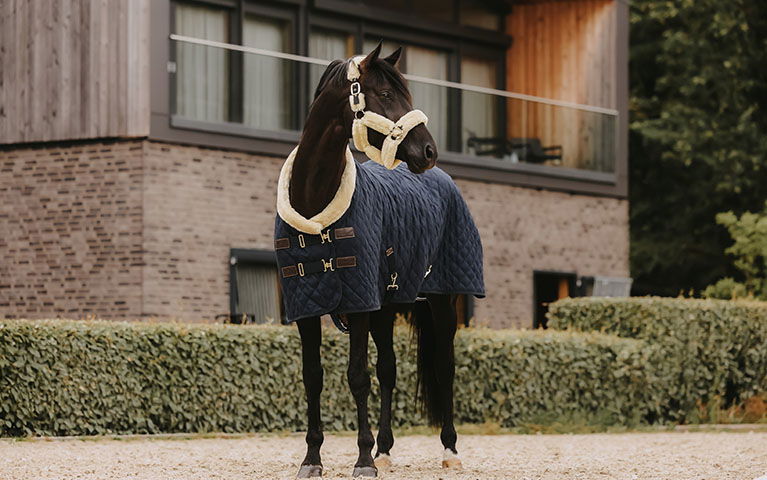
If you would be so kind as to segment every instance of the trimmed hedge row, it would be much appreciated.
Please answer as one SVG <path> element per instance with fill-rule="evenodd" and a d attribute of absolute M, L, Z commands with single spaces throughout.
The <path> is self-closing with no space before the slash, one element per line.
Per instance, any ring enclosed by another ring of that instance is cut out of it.
<path fill-rule="evenodd" d="M 299 338 L 295 327 L 277 327 L 51 321 L 8 321 L 0 321 L 0 436 L 129 433 L 292 430 L 305 428 L 304 390 L 301 383 Z M 669 382 L 672 369 L 664 368 L 662 350 L 639 341 L 604 335 L 580 333 L 461 330 L 456 339 L 457 375 L 455 392 L 458 423 L 495 421 L 504 426 L 555 418 L 595 419 L 622 424 L 661 419 L 664 392 L 655 387 Z M 348 349 L 348 337 L 326 329 L 323 344 L 325 387 L 322 398 L 322 415 L 327 430 L 355 429 L 355 409 L 345 378 Z M 415 406 L 415 356 L 407 330 L 397 330 L 398 384 L 394 406 L 395 425 L 402 426 L 424 423 Z M 371 418 L 377 418 L 378 389 L 371 363 L 373 383 Z"/>
<path fill-rule="evenodd" d="M 662 347 L 675 371 L 675 381 L 667 385 L 667 400 L 663 416 L 676 421 L 688 419 L 697 402 L 707 403 L 720 396 L 729 404 L 740 402 L 758 393 L 767 391 L 767 302 L 684 299 L 679 298 L 637 297 L 628 299 L 596 298 L 565 299 L 552 304 L 549 311 L 549 326 L 555 329 L 606 333 L 628 338 L 640 339 Z"/>

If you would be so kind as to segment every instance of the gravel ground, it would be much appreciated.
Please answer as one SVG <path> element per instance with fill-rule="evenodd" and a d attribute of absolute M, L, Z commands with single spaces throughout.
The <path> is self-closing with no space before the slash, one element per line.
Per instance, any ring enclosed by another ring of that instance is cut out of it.
<path fill-rule="evenodd" d="M 437 436 L 406 436 L 397 438 L 393 452 L 394 470 L 378 474 L 389 479 L 530 479 L 619 479 L 623 480 L 670 479 L 722 479 L 753 480 L 767 475 L 767 432 L 697 432 L 675 433 L 645 433 L 566 435 L 461 435 L 458 446 L 465 468 L 461 471 L 446 472 L 440 468 L 441 446 Z M 187 439 L 146 437 L 123 439 L 45 439 L 21 441 L 0 440 L 0 480 L 64 479 L 185 479 L 293 479 L 304 452 L 304 441 L 300 434 Z M 326 478 L 350 478 L 356 450 L 356 437 L 348 435 L 327 435 L 322 451 Z"/>

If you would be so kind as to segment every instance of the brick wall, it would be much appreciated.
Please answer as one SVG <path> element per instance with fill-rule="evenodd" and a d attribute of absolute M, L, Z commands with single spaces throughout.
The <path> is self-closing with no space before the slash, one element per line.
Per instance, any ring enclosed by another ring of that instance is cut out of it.
<path fill-rule="evenodd" d="M 142 141 L 85 143 L 77 145 L 32 147 L 0 152 L 0 294 L 0 315 L 7 317 L 41 318 L 58 316 L 80 318 L 92 315 L 109 318 L 136 318 L 141 314 L 142 182 Z"/>
<path fill-rule="evenodd" d="M 144 243 L 146 267 L 144 271 L 144 314 L 151 316 L 168 316 L 190 321 L 212 321 L 217 314 L 229 314 L 229 248 L 272 249 L 277 178 L 282 159 L 209 149 L 147 142 L 145 162 L 146 173 L 144 191 Z"/>
<path fill-rule="evenodd" d="M 3 202 L 0 212 L 0 254 L 7 258 L 1 269 L 0 314 L 25 317 L 78 316 L 94 313 L 107 318 L 160 317 L 191 321 L 212 321 L 216 315 L 229 313 L 229 248 L 271 249 L 277 176 L 283 159 L 219 150 L 137 140 L 56 148 L 51 146 L 0 152 L 3 174 L 0 186 Z M 625 200 L 575 195 L 466 180 L 457 180 L 479 226 L 484 245 L 487 299 L 476 301 L 476 317 L 480 323 L 496 327 L 532 326 L 533 269 L 571 271 L 583 275 L 628 276 L 628 206 Z"/>
<path fill-rule="evenodd" d="M 540 190 L 458 179 L 457 183 L 469 205 L 482 236 L 487 299 L 477 300 L 475 314 L 479 323 L 496 327 L 518 327 L 531 328 L 533 320 L 533 270 L 551 270 L 577 273 L 583 275 L 629 276 L 628 202 L 623 200 Z"/>

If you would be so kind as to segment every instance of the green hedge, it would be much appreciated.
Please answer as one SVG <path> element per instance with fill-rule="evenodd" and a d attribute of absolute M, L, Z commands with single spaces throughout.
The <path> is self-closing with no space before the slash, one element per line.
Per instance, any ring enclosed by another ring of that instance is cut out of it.
<path fill-rule="evenodd" d="M 645 297 L 624 299 L 596 298 L 565 299 L 550 305 L 549 326 L 562 330 L 567 329 L 585 332 L 599 332 L 643 340 L 662 347 L 675 370 L 675 381 L 669 384 L 664 416 L 676 420 L 687 420 L 698 402 L 708 403 L 716 397 L 724 398 L 728 404 L 740 402 L 758 393 L 767 391 L 767 302 L 757 302 Z"/>
<path fill-rule="evenodd" d="M 297 430 L 305 428 L 305 401 L 301 382 L 299 340 L 296 327 L 210 326 L 171 324 L 0 320 L 0 432 L 1 436 L 124 433 Z M 469 330 L 460 331 L 456 340 L 457 369 L 456 390 L 457 422 L 496 422 L 506 427 L 547 418 L 598 418 L 600 422 L 628 423 L 660 418 L 663 392 L 656 387 L 670 381 L 659 350 L 640 341 L 598 334 Z M 353 429 L 355 412 L 345 378 L 348 338 L 330 330 L 325 330 L 324 345 L 325 388 L 322 399 L 323 420 L 328 430 Z M 409 340 L 408 330 L 397 330 L 398 389 L 395 395 L 395 425 L 424 424 L 415 407 L 415 356 Z M 377 418 L 378 388 L 374 378 L 370 417 Z"/>

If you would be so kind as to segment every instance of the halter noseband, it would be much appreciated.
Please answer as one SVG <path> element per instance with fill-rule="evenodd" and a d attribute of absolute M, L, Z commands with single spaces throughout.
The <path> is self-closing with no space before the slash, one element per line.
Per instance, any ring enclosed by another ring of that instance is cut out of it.
<path fill-rule="evenodd" d="M 405 114 L 396 122 L 374 112 L 365 110 L 365 97 L 361 90 L 359 81 L 360 75 L 359 63 L 365 58 L 363 56 L 353 57 L 349 64 L 346 77 L 351 82 L 349 101 L 355 117 L 352 127 L 352 135 L 356 148 L 366 154 L 371 160 L 384 166 L 389 169 L 395 169 L 401 161 L 395 158 L 396 152 L 398 147 L 410 130 L 422 123 L 426 126 L 428 119 L 421 110 L 413 110 Z M 385 136 L 381 150 L 369 143 L 367 128 L 371 128 Z"/>

